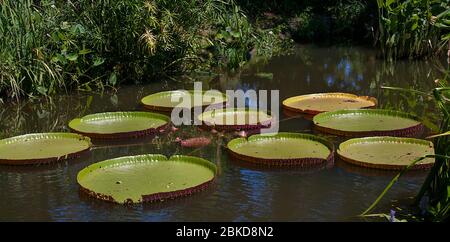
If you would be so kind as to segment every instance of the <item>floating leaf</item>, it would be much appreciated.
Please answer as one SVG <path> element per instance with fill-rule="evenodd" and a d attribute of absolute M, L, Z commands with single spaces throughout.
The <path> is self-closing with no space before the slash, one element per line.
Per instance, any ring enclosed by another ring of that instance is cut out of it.
<path fill-rule="evenodd" d="M 231 155 L 239 159 L 247 161 L 270 165 L 296 165 L 307 166 L 311 165 L 322 164 L 333 159 L 333 155 L 334 149 L 332 144 L 326 140 L 314 135 L 297 133 L 289 133 L 281 132 L 273 135 L 253 135 L 248 138 L 237 138 L 230 141 L 227 145 L 229 151 Z"/>
<path fill-rule="evenodd" d="M 203 91 L 203 92 L 191 90 L 187 91 L 183 90 L 175 90 L 173 91 L 166 91 L 152 94 L 145 97 L 141 99 L 141 102 L 145 108 L 153 110 L 166 111 L 172 111 L 172 109 L 176 107 L 183 108 L 192 108 L 200 106 L 205 107 L 212 105 L 217 105 L 225 103 L 227 100 L 227 96 L 219 91 Z"/>
<path fill-rule="evenodd" d="M 87 115 L 81 118 L 72 119 L 69 123 L 69 128 L 74 131 L 94 138 L 115 138 L 134 137 L 158 133 L 157 132 L 162 128 L 166 126 L 170 121 L 170 117 L 160 114 L 145 112 L 109 112 L 105 113 L 100 113 Z"/>
<path fill-rule="evenodd" d="M 343 93 L 317 93 L 315 94 L 310 94 L 292 97 L 285 99 L 282 104 L 285 109 L 296 112 L 311 114 L 316 114 L 328 111 L 335 111 L 345 109 L 352 109 L 369 108 L 377 106 L 377 101 L 375 98 L 366 96 L 358 96 L 353 94 Z"/>
<path fill-rule="evenodd" d="M 28 134 L 0 140 L 0 164 L 19 165 L 33 164 L 48 163 L 73 158 L 79 156 L 80 153 L 89 150 L 91 146 L 90 139 L 77 134 L 67 133 L 36 133 L 34 134 Z"/>
<path fill-rule="evenodd" d="M 423 125 L 415 116 L 405 113 L 390 110 L 374 109 L 360 109 L 358 110 L 343 110 L 320 113 L 313 118 L 313 121 L 317 129 L 325 132 L 338 135 L 353 136 L 413 136 L 418 134 L 423 131 Z"/>
<path fill-rule="evenodd" d="M 401 170 L 407 167 L 413 161 L 420 157 L 428 155 L 434 155 L 434 150 L 433 143 L 425 140 L 407 138 L 389 137 L 386 136 L 382 137 L 374 137 L 350 139 L 340 144 L 337 153 L 343 160 L 359 166 L 382 169 L 397 170 Z M 430 168 L 434 162 L 434 158 L 427 158 L 416 164 L 410 169 L 421 169 Z"/>
<path fill-rule="evenodd" d="M 210 126 L 216 129 L 254 129 L 266 127 L 269 127 L 272 121 L 272 116 L 271 116 L 265 112 L 254 109 L 238 108 L 227 108 L 225 109 L 218 109 L 207 111 L 203 113 L 198 116 L 198 120 L 202 121 L 205 125 Z"/>
<path fill-rule="evenodd" d="M 121 203 L 136 203 L 158 201 L 171 198 L 188 195 L 206 188 L 214 180 L 216 173 L 216 165 L 204 159 L 196 157 L 178 155 L 170 157 L 170 159 L 163 155 L 155 154 L 122 157 L 95 163 L 85 168 L 78 173 L 77 180 L 83 191 L 96 198 L 112 202 Z"/>

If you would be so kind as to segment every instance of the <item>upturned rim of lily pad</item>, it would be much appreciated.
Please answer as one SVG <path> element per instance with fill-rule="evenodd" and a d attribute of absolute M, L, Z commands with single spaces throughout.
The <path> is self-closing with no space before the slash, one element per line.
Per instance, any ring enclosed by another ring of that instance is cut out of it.
<path fill-rule="evenodd" d="M 14 159 L 7 158 L 7 159 L 0 157 L 0 165 L 25 165 L 44 164 L 48 164 L 56 162 L 64 161 L 77 158 L 90 151 L 92 144 L 90 138 L 82 135 L 73 133 L 55 132 L 50 132 L 48 133 L 34 133 L 21 135 L 7 138 L 0 140 L 0 146 L 5 145 L 27 141 L 31 139 L 68 139 L 72 139 L 85 144 L 88 148 L 73 151 L 62 156 L 55 156 L 40 158 Z"/>
<path fill-rule="evenodd" d="M 355 159 L 342 154 L 343 150 L 352 145 L 372 143 L 377 143 L 384 142 L 393 144 L 398 143 L 400 144 L 403 143 L 413 144 L 425 146 L 434 147 L 433 143 L 430 141 L 420 139 L 412 138 L 399 137 L 385 136 L 375 136 L 373 137 L 355 138 L 342 142 L 339 146 L 336 153 L 338 154 L 339 158 L 346 162 L 362 167 L 369 168 L 384 170 L 401 170 L 405 169 L 408 165 L 390 164 L 378 164 L 360 160 Z M 411 170 L 422 170 L 431 168 L 434 164 L 434 162 L 430 162 L 428 163 L 420 163 L 416 164 L 409 169 Z"/>
<path fill-rule="evenodd" d="M 162 114 L 149 112 L 139 111 L 125 111 L 123 112 L 109 112 L 97 113 L 86 115 L 80 118 L 76 118 L 70 121 L 68 125 L 69 129 L 73 132 L 77 133 L 96 139 L 116 139 L 131 138 L 135 138 L 152 135 L 159 133 L 169 127 L 171 123 L 170 117 Z M 90 132 L 84 131 L 77 127 L 86 120 L 87 121 L 91 119 L 123 118 L 127 118 L 129 117 L 144 117 L 150 120 L 158 120 L 163 121 L 166 123 L 157 127 L 153 127 L 145 129 L 122 132 L 112 132 L 108 133 Z"/>
<path fill-rule="evenodd" d="M 334 144 L 326 139 L 315 135 L 302 133 L 284 132 L 280 132 L 270 136 L 263 134 L 258 134 L 252 135 L 247 138 L 235 138 L 228 142 L 227 147 L 228 152 L 232 157 L 236 159 L 253 163 L 260 165 L 271 166 L 283 167 L 287 167 L 291 166 L 308 168 L 309 167 L 316 167 L 316 166 L 334 162 L 334 153 L 335 149 Z M 320 143 L 324 145 L 329 149 L 329 153 L 326 159 L 320 158 L 309 157 L 295 158 L 283 159 L 285 158 L 264 158 L 251 156 L 242 154 L 233 150 L 233 148 L 245 142 L 250 142 L 265 139 L 271 140 L 276 139 L 280 139 L 282 145 L 282 138 L 288 138 L 305 139 L 310 141 L 314 141 Z"/>
<path fill-rule="evenodd" d="M 349 93 L 335 92 L 331 92 L 329 93 L 317 93 L 301 95 L 287 98 L 283 100 L 282 104 L 283 108 L 297 113 L 301 113 L 305 114 L 314 115 L 325 112 L 326 111 L 318 110 L 304 109 L 296 107 L 291 106 L 291 103 L 296 102 L 307 99 L 318 98 L 340 97 L 344 97 L 349 99 L 367 101 L 373 103 L 370 105 L 361 107 L 361 109 L 370 108 L 375 108 L 378 102 L 375 97 L 367 96 L 360 96 L 353 94 Z"/>
<path fill-rule="evenodd" d="M 165 96 L 170 95 L 175 92 L 188 92 L 191 94 L 196 92 L 200 92 L 201 91 L 192 90 L 171 90 L 169 91 L 164 91 L 151 94 L 146 96 L 142 98 L 140 102 L 142 106 L 146 109 L 151 110 L 163 112 L 170 112 L 175 108 L 174 106 L 152 105 L 147 103 L 146 99 L 157 98 L 161 96 Z M 221 95 L 221 97 L 225 100 L 222 102 L 215 102 L 211 104 L 202 105 L 197 107 L 202 107 L 202 109 L 204 109 L 211 105 L 211 106 L 215 107 L 219 107 L 224 105 L 226 104 L 228 100 L 228 96 L 220 91 L 216 90 L 214 92 Z M 201 90 L 202 96 L 207 92 L 212 93 L 209 91 L 202 91 Z M 192 104 L 191 109 L 193 109 L 198 106 L 193 105 Z"/>
<path fill-rule="evenodd" d="M 174 155 L 169 158 L 167 156 L 160 154 L 145 154 L 143 155 L 127 156 L 110 159 L 98 162 L 90 165 L 81 170 L 77 175 L 77 182 L 80 187 L 80 191 L 93 198 L 109 202 L 121 204 L 132 204 L 152 202 L 161 202 L 165 200 L 188 196 L 195 193 L 205 190 L 213 184 L 217 175 L 217 166 L 213 163 L 203 158 L 185 155 Z M 167 192 L 161 192 L 149 194 L 142 194 L 140 201 L 133 201 L 130 199 L 123 201 L 116 201 L 111 195 L 99 193 L 81 185 L 80 180 L 84 179 L 90 173 L 99 169 L 106 169 L 110 167 L 116 167 L 122 165 L 142 164 L 144 162 L 152 163 L 153 162 L 185 162 L 197 164 L 202 166 L 206 169 L 210 170 L 214 175 L 212 179 L 207 180 L 200 184 L 184 189 Z"/>
<path fill-rule="evenodd" d="M 270 115 L 270 113 L 261 110 L 249 108 L 225 108 L 221 109 L 217 109 L 209 110 L 197 116 L 197 119 L 202 123 L 202 127 L 207 130 L 214 129 L 221 131 L 230 131 L 251 130 L 258 130 L 266 128 L 270 128 L 271 125 L 274 120 L 273 116 Z M 203 117 L 213 112 L 231 113 L 240 112 L 254 112 L 261 113 L 271 118 L 268 121 L 245 124 L 233 124 L 229 125 L 225 124 L 214 124 L 205 120 L 207 118 Z"/>
<path fill-rule="evenodd" d="M 326 112 L 321 113 L 314 116 L 313 121 L 315 129 L 320 131 L 326 133 L 343 136 L 357 137 L 378 136 L 385 136 L 408 137 L 412 137 L 416 136 L 420 134 L 424 131 L 424 126 L 420 119 L 416 116 L 408 113 L 398 111 L 381 109 L 345 109 L 347 110 L 342 110 Z M 382 115 L 407 119 L 409 119 L 417 122 L 417 125 L 409 126 L 401 129 L 381 130 L 354 131 L 350 131 L 331 128 L 320 125 L 322 121 L 334 116 L 345 115 L 343 114 L 378 115 Z"/>

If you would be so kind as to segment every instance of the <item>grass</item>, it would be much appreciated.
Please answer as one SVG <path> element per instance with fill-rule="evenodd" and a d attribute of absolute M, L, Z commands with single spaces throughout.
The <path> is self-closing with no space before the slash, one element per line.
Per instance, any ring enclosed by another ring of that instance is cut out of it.
<path fill-rule="evenodd" d="M 2 0 L 0 6 L 0 96 L 4 99 L 18 99 L 25 96 L 50 95 L 58 92 L 70 90 L 97 90 L 117 86 L 122 83 L 139 83 L 163 79 L 173 79 L 180 75 L 195 71 L 211 71 L 211 69 L 234 69 L 242 67 L 254 56 L 270 57 L 288 51 L 291 47 L 289 41 L 280 37 L 278 29 L 260 29 L 253 26 L 248 20 L 244 12 L 231 0 L 100 0 L 96 1 L 84 0 L 75 1 L 51 0 L 34 1 L 30 0 Z"/>

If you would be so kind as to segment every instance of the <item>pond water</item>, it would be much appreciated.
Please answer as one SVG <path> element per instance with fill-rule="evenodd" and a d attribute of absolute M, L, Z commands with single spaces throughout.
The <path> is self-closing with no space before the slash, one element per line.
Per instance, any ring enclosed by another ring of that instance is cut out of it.
<path fill-rule="evenodd" d="M 311 169 L 282 169 L 272 170 L 249 166 L 241 162 L 230 159 L 224 147 L 225 143 L 235 135 L 231 133 L 221 138 L 193 127 L 184 127 L 175 133 L 151 139 L 134 140 L 128 143 L 120 142 L 96 144 L 90 155 L 76 160 L 50 165 L 20 167 L 0 166 L 0 221 L 7 221 L 319 221 L 359 221 L 357 215 L 367 208 L 384 188 L 395 173 L 363 169 L 349 165 L 339 160 L 327 167 Z M 255 63 L 241 72 L 216 75 L 202 75 L 194 80 L 203 80 L 203 88 L 214 88 L 224 91 L 228 89 L 280 90 L 280 99 L 307 93 L 341 91 L 377 97 L 381 107 L 406 111 L 425 118 L 425 123 L 429 125 L 437 119 L 432 102 L 420 96 L 381 89 L 382 85 L 428 90 L 433 87 L 435 79 L 442 75 L 437 71 L 443 61 L 402 61 L 392 64 L 377 59 L 374 50 L 358 47 L 346 48 L 332 47 L 297 46 L 293 54 Z M 162 203 L 140 205 L 129 207 L 92 200 L 80 194 L 76 176 L 81 169 L 92 163 L 115 157 L 145 153 L 184 154 L 199 156 L 210 160 L 219 166 L 219 173 L 216 184 L 209 190 L 192 196 Z M 144 96 L 155 92 L 180 88 L 192 89 L 194 79 L 180 81 L 161 82 L 145 85 L 122 86 L 118 91 L 99 94 L 81 93 L 55 96 L 50 99 L 35 100 L 13 104 L 3 104 L 0 109 L 0 138 L 35 132 L 68 131 L 66 123 L 73 118 L 92 113 L 110 111 L 141 110 L 139 100 Z M 389 213 L 391 201 L 406 199 L 415 195 L 427 172 L 414 172 L 399 181 L 381 204 L 377 212 Z M 290 118 L 281 112 L 280 130 L 320 134 L 312 129 L 312 122 L 300 117 Z M 201 135 L 212 137 L 212 145 L 199 149 L 183 148 L 172 141 L 177 137 L 188 137 Z M 339 137 L 325 136 L 338 143 Z"/>

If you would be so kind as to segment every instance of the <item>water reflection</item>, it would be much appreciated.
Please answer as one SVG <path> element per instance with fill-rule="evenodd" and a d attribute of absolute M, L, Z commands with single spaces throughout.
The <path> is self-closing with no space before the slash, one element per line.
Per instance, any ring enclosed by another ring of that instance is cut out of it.
<path fill-rule="evenodd" d="M 228 158 L 225 145 L 235 134 L 227 134 L 223 137 L 191 127 L 183 127 L 179 130 L 151 138 L 129 142 L 97 143 L 90 156 L 74 161 L 39 167 L 0 167 L 0 220 L 109 221 L 115 220 L 138 221 L 296 221 L 329 221 L 358 220 L 355 216 L 365 209 L 376 197 L 390 180 L 391 174 L 367 173 L 340 165 L 307 171 L 293 169 L 270 171 L 239 165 Z M 57 96 L 47 99 L 34 100 L 17 104 L 3 104 L 0 108 L 0 138 L 34 132 L 67 131 L 68 120 L 95 112 L 143 110 L 138 101 L 144 96 L 155 92 L 180 88 L 191 89 L 193 81 L 202 80 L 204 89 L 211 88 L 222 90 L 233 89 L 280 90 L 280 99 L 307 93 L 340 91 L 375 96 L 383 108 L 402 110 L 424 117 L 429 124 L 436 123 L 438 117 L 434 111 L 434 103 L 426 97 L 380 89 L 381 85 L 395 86 L 428 91 L 434 86 L 434 80 L 441 77 L 438 66 L 441 61 L 401 61 L 394 64 L 378 60 L 374 51 L 364 48 L 318 48 L 310 46 L 299 46 L 293 55 L 277 57 L 267 62 L 260 62 L 242 71 L 187 79 L 187 81 L 153 83 L 143 86 L 124 86 L 116 93 L 90 94 L 83 93 Z M 179 154 L 200 156 L 216 163 L 220 169 L 214 188 L 190 197 L 161 204 L 150 204 L 127 207 L 84 198 L 79 193 L 76 176 L 81 169 L 92 163 L 121 156 L 136 155 L 147 153 L 161 153 L 168 156 Z M 425 174 L 420 173 L 400 180 L 381 204 L 381 209 L 389 204 L 389 200 L 414 195 L 423 180 Z M 316 133 L 312 128 L 312 122 L 306 118 L 281 113 L 280 131 L 288 131 L 314 133 L 330 139 L 337 144 L 343 138 Z M 184 138 L 203 135 L 212 139 L 212 145 L 199 149 L 184 148 L 174 141 L 178 137 Z"/>

